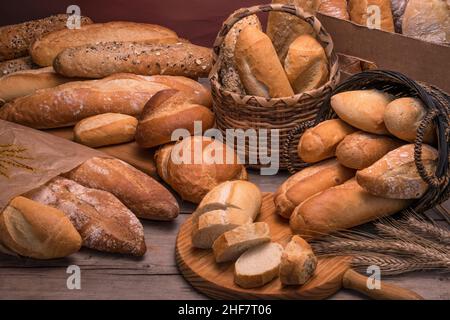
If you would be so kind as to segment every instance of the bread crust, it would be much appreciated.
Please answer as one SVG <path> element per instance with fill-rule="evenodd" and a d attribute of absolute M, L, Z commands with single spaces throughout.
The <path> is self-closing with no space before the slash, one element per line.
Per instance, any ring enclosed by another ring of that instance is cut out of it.
<path fill-rule="evenodd" d="M 25 56 L 27 57 L 15 58 L 17 59 L 8 60 L 0 62 L 0 77 L 5 76 L 7 75 L 18 71 L 35 69 L 39 68 L 39 66 L 33 63 L 31 57 L 29 56 Z"/>
<path fill-rule="evenodd" d="M 281 258 L 280 269 L 279 267 L 280 281 L 285 285 L 302 285 L 308 282 L 314 274 L 318 261 L 310 246 L 305 240 L 295 234 L 284 250 Z"/>
<path fill-rule="evenodd" d="M 369 6 L 378 6 L 380 10 L 380 24 L 381 30 L 391 32 L 395 32 L 394 24 L 391 6 L 391 0 L 349 0 L 348 7 L 349 12 L 351 20 L 356 23 L 364 26 L 368 26 L 367 25 L 369 18 L 368 10 Z"/>

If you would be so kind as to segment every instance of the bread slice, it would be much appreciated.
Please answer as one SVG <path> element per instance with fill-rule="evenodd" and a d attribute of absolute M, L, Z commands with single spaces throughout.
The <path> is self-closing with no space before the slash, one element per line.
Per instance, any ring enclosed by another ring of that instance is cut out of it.
<path fill-rule="evenodd" d="M 216 262 L 221 263 L 219 262 L 235 261 L 242 253 L 251 248 L 264 243 L 270 242 L 270 232 L 268 224 L 264 222 L 258 222 L 256 223 L 243 225 L 225 233 L 215 240 L 213 244 L 213 250 Z"/>
<path fill-rule="evenodd" d="M 317 260 L 310 246 L 305 240 L 298 236 L 293 236 L 291 240 L 287 245 L 282 255 L 281 259 L 280 270 L 279 268 L 281 282 L 286 285 L 301 285 L 306 283 L 313 275 L 317 265 Z"/>
<path fill-rule="evenodd" d="M 280 244 L 272 242 L 270 243 L 266 243 L 250 249 L 241 255 L 235 264 L 235 275 L 234 279 L 235 283 L 244 288 L 251 288 L 260 287 L 271 281 L 278 276 L 283 248 Z"/>

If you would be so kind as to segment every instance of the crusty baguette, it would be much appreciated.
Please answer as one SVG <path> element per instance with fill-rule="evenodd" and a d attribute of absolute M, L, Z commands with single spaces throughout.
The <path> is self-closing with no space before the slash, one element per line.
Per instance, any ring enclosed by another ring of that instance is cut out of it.
<path fill-rule="evenodd" d="M 345 20 L 349 20 L 350 19 L 349 14 L 347 8 L 347 0 L 321 0 L 321 2 L 318 10 L 320 13 L 334 17 Z"/>
<path fill-rule="evenodd" d="M 391 102 L 392 98 L 389 94 L 375 90 L 358 90 L 343 92 L 332 96 L 331 101 L 331 106 L 340 118 L 349 124 L 361 130 L 376 134 L 388 134 L 388 133 L 383 120 L 386 106 Z"/>
<path fill-rule="evenodd" d="M 0 214 L 0 241 L 6 246 L 18 254 L 27 257 L 39 259 L 52 259 L 65 257 L 78 251 L 81 246 L 81 237 L 68 218 L 60 210 L 44 205 L 23 197 L 16 197 L 10 201 L 9 205 Z"/>
<path fill-rule="evenodd" d="M 16 99 L 4 105 L 0 110 L 0 119 L 6 120 L 39 129 L 63 127 L 73 125 L 83 119 L 91 116 L 109 112 L 126 114 L 136 116 L 140 114 L 145 104 L 155 93 L 168 87 L 140 76 L 128 74 L 118 74 L 99 80 L 70 82 L 53 88 L 39 90 L 33 94 Z"/>
<path fill-rule="evenodd" d="M 149 44 L 125 42 L 107 42 L 101 43 L 69 48 L 66 49 L 57 56 L 53 64 L 56 71 L 63 75 L 71 77 L 100 78 L 116 73 L 131 73 L 145 75 L 161 75 L 184 76 L 192 78 L 207 77 L 212 67 L 212 53 L 211 49 L 187 43 L 180 42 L 171 44 Z"/>
<path fill-rule="evenodd" d="M 248 26 L 241 31 L 238 37 L 235 49 L 235 60 L 238 72 L 247 94 L 269 98 L 289 97 L 294 95 L 294 92 L 278 57 L 271 41 L 267 35 L 254 26 Z"/>
<path fill-rule="evenodd" d="M 327 189 L 343 183 L 348 180 L 354 177 L 356 171 L 340 165 L 336 159 L 330 159 L 306 168 L 292 176 L 280 186 L 274 195 L 274 200 L 277 213 L 285 218 L 289 218 L 296 207 L 311 196 Z"/>
<path fill-rule="evenodd" d="M 140 116 L 136 131 L 135 139 L 139 146 L 143 148 L 149 148 L 168 143 L 172 141 L 172 133 L 178 129 L 185 129 L 194 134 L 196 121 L 201 127 L 203 132 L 211 128 L 214 124 L 214 115 L 211 110 L 206 107 L 193 102 L 190 96 L 176 90 L 170 89 L 168 90 L 163 90 L 154 95 L 146 104 Z"/>
<path fill-rule="evenodd" d="M 331 120 L 327 120 L 320 123 L 316 126 L 305 131 L 301 137 L 297 149 L 299 158 L 308 163 L 314 163 L 326 159 L 334 157 L 337 145 L 348 135 L 356 131 L 357 130 L 339 119 L 333 119 Z"/>
<path fill-rule="evenodd" d="M 66 48 L 88 45 L 94 45 L 100 42 L 125 41 L 132 42 L 137 42 L 149 44 L 157 44 L 174 43 L 179 42 L 177 34 L 171 30 L 161 26 L 141 23 L 115 21 L 106 23 L 99 23 L 83 26 L 79 29 L 66 29 L 54 32 L 47 35 L 34 42 L 30 49 L 30 53 L 34 62 L 42 66 L 50 66 L 58 54 Z"/>
<path fill-rule="evenodd" d="M 151 177 L 118 159 L 102 158 L 95 157 L 86 161 L 78 167 L 69 172 L 67 176 L 71 179 L 86 187 L 103 190 L 111 193 L 114 195 L 137 216 L 141 218 L 155 220 L 170 220 L 174 219 L 178 216 L 179 210 L 178 204 L 176 200 L 169 191 Z"/>
<path fill-rule="evenodd" d="M 381 158 L 386 154 L 402 145 L 401 141 L 390 137 L 377 135 L 359 131 L 346 136 L 336 149 L 336 156 L 338 161 L 344 166 L 355 169 L 360 170 L 368 167 Z"/>
<path fill-rule="evenodd" d="M 388 131 L 395 136 L 403 140 L 413 143 L 416 139 L 418 129 L 427 112 L 422 102 L 418 99 L 409 97 L 397 99 L 387 105 L 384 114 L 384 121 Z M 424 131 L 424 142 L 430 144 L 434 143 L 436 139 L 435 127 L 433 123 Z"/>
<path fill-rule="evenodd" d="M 243 288 L 255 288 L 263 286 L 278 277 L 281 260 L 281 256 L 284 248 L 279 244 L 274 242 L 270 243 L 262 244 L 256 247 L 250 249 L 243 253 L 238 259 L 235 264 L 234 278 L 234 282 Z"/>
<path fill-rule="evenodd" d="M 74 79 L 64 77 L 55 73 L 52 67 L 38 69 L 18 71 L 0 78 L 0 101 L 8 102 L 16 98 L 32 94 L 40 89 L 51 88 L 70 81 L 74 81 Z"/>
<path fill-rule="evenodd" d="M 309 239 L 319 237 L 333 232 L 351 228 L 379 218 L 393 214 L 406 208 L 412 203 L 408 200 L 390 199 L 378 197 L 371 194 L 364 190 L 356 181 L 356 179 L 352 179 L 341 185 L 330 188 L 309 198 L 297 207 L 294 211 L 290 219 L 290 226 L 293 232 Z"/>
<path fill-rule="evenodd" d="M 387 154 L 371 166 L 363 170 L 357 172 L 356 178 L 359 184 L 370 193 L 382 197 L 396 199 L 416 199 L 421 198 L 430 186 L 421 178 L 415 164 L 414 155 L 414 144 L 408 144 L 392 151 Z M 433 174 L 436 169 L 439 154 L 437 150 L 430 146 L 424 144 L 422 147 L 422 160 L 427 172 Z"/>
<path fill-rule="evenodd" d="M 293 89 L 296 94 L 307 92 L 320 87 L 326 83 L 329 75 L 328 64 L 328 59 L 322 46 L 315 38 L 310 35 L 301 35 L 290 44 L 288 52 L 284 61 L 284 66 L 286 74 Z"/>
<path fill-rule="evenodd" d="M 280 280 L 284 285 L 303 285 L 313 276 L 317 265 L 317 259 L 310 246 L 305 240 L 295 234 L 286 246 L 282 254 L 280 266 L 279 270 Z"/>
<path fill-rule="evenodd" d="M 251 224 L 246 224 L 224 233 L 214 241 L 213 250 L 216 262 L 221 263 L 219 262 L 235 261 L 242 253 L 251 248 L 264 243 L 270 242 L 270 232 L 268 224 L 264 222 L 258 222 Z"/>
<path fill-rule="evenodd" d="M 391 0 L 349 0 L 348 7 L 349 12 L 351 20 L 356 23 L 364 26 L 368 26 L 369 21 L 372 21 L 371 16 L 373 19 L 373 14 L 369 7 L 374 6 L 379 7 L 380 13 L 380 24 L 379 29 L 390 32 L 394 32 L 394 24 L 391 6 Z"/>
<path fill-rule="evenodd" d="M 40 67 L 32 62 L 32 60 L 30 56 L 25 56 L 27 57 L 23 57 L 11 60 L 7 60 L 2 62 L 0 62 L 0 77 L 19 71 L 26 70 L 36 69 Z"/>
<path fill-rule="evenodd" d="M 0 61 L 14 59 L 20 57 L 27 56 L 29 47 L 35 40 L 51 32 L 59 30 L 66 29 L 66 27 L 69 16 L 65 14 L 58 14 L 41 19 L 29 21 L 17 24 L 0 27 Z M 80 21 L 81 25 L 91 24 L 92 20 L 86 17 L 81 17 Z"/>
<path fill-rule="evenodd" d="M 145 255 L 146 247 L 142 225 L 133 213 L 129 210 L 115 197 L 111 193 L 94 189 L 86 188 L 75 182 L 64 178 L 56 177 L 46 184 L 26 194 L 27 197 L 37 202 L 54 207 L 62 211 L 71 221 L 80 234 L 83 241 L 83 246 L 105 252 L 128 254 L 139 256 Z"/>

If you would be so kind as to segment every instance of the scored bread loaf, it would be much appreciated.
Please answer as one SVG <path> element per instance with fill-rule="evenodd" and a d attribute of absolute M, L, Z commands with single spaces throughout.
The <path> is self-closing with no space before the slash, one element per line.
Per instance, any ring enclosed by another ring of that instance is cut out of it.
<path fill-rule="evenodd" d="M 30 56 L 25 56 L 27 57 L 23 57 L 11 60 L 7 60 L 2 62 L 0 62 L 0 77 L 19 71 L 26 70 L 36 69 L 40 67 L 39 66 L 33 63 L 32 60 Z"/>
<path fill-rule="evenodd" d="M 59 30 L 65 29 L 70 15 L 63 14 L 59 14 L 40 19 L 34 20 L 12 25 L 0 27 L 0 61 L 8 60 L 20 57 L 27 56 L 29 47 L 35 40 L 51 32 Z M 81 15 L 80 20 L 81 25 L 85 25 L 93 23 L 90 19 Z"/>
<path fill-rule="evenodd" d="M 348 135 L 356 131 L 355 129 L 339 119 L 333 119 L 331 120 L 327 120 L 320 123 L 316 126 L 305 131 L 305 132 L 301 137 L 297 149 L 299 158 L 303 160 L 304 162 L 313 163 L 329 158 L 334 157 L 337 145 Z"/>
<path fill-rule="evenodd" d="M 78 251 L 81 246 L 81 237 L 68 218 L 60 210 L 44 205 L 20 196 L 12 199 L 6 208 L 0 214 L 0 242 L 10 249 L 20 255 L 37 259 L 53 259 L 65 257 Z"/>
<path fill-rule="evenodd" d="M 161 220 L 173 220 L 179 215 L 179 208 L 176 200 L 169 191 L 154 179 L 121 160 L 115 159 L 94 157 L 86 161 L 82 164 L 68 173 L 67 177 L 86 187 L 106 191 L 111 193 L 115 196 L 137 216 L 144 219 Z"/>
<path fill-rule="evenodd" d="M 78 81 L 68 83 L 52 88 L 38 90 L 34 94 L 18 98 L 4 105 L 0 110 L 0 119 L 5 120 L 40 129 L 63 127 L 72 125 L 85 118 L 99 114 L 108 113 L 120 113 L 135 116 L 140 114 L 145 104 L 155 93 L 168 87 L 153 81 L 148 81 L 145 77 L 128 74 L 118 74 L 100 80 Z"/>
<path fill-rule="evenodd" d="M 154 157 L 156 165 L 158 175 L 162 180 L 168 184 L 169 184 L 169 175 L 167 170 L 168 166 L 168 163 L 170 159 L 172 150 L 175 144 L 176 143 L 171 143 L 162 146 L 155 152 L 155 156 Z"/>
<path fill-rule="evenodd" d="M 207 137 L 194 136 L 184 138 L 183 140 L 165 149 L 163 154 L 160 152 L 156 154 L 156 163 L 158 172 L 167 183 L 185 200 L 195 203 L 199 203 L 206 194 L 216 186 L 225 181 L 238 180 L 247 180 L 247 173 L 244 166 L 239 161 L 235 152 L 226 145 L 218 141 Z"/>
<path fill-rule="evenodd" d="M 257 222 L 250 224 L 245 224 L 234 229 L 226 232 L 215 240 L 212 247 L 216 262 L 221 263 L 221 262 L 234 261 L 244 252 L 249 249 L 264 243 L 270 242 L 270 232 L 268 224 L 264 222 Z"/>
<path fill-rule="evenodd" d="M 145 255 L 146 249 L 143 228 L 141 224 L 134 214 L 130 211 L 115 197 L 111 193 L 94 189 L 86 188 L 75 182 L 64 178 L 56 177 L 44 185 L 26 194 L 26 197 L 38 202 L 61 210 L 70 220 L 80 234 L 83 241 L 83 246 L 105 252 L 128 254 L 139 256 Z"/>
<path fill-rule="evenodd" d="M 320 87 L 327 82 L 329 73 L 328 68 L 328 60 L 324 50 L 320 43 L 315 38 L 310 35 L 302 35 L 295 39 L 289 47 L 284 64 L 285 70 L 290 83 L 295 93 L 297 94 L 309 91 Z"/>
<path fill-rule="evenodd" d="M 395 31 L 393 18 L 391 4 L 391 0 L 348 0 L 349 10 L 351 21 L 364 26 L 371 27 L 379 29 L 390 32 L 394 32 Z M 379 19 L 379 27 L 377 24 L 377 19 Z M 373 8 L 378 8 L 375 12 Z M 379 17 L 376 15 L 379 11 Z"/>
<path fill-rule="evenodd" d="M 92 24 L 83 26 L 78 29 L 66 29 L 53 32 L 42 37 L 33 43 L 29 50 L 34 62 L 42 66 L 51 66 L 56 56 L 66 48 L 83 46 L 84 45 L 94 45 L 100 42 L 120 41 L 139 42 L 148 44 L 175 43 L 179 41 L 177 34 L 171 30 L 161 26 L 142 23 L 115 21 L 113 22 Z"/>
<path fill-rule="evenodd" d="M 211 110 L 206 107 L 193 102 L 190 96 L 176 90 L 170 89 L 168 90 L 163 90 L 154 95 L 146 104 L 140 116 L 136 131 L 135 139 L 139 146 L 143 148 L 149 148 L 168 143 L 172 141 L 172 133 L 178 129 L 185 129 L 194 134 L 196 121 L 200 126 L 203 133 L 214 125 L 214 115 Z"/>
<path fill-rule="evenodd" d="M 106 113 L 86 118 L 77 123 L 74 128 L 74 140 L 79 143 L 92 147 L 97 147 L 123 143 L 134 140 L 138 120 L 134 117 L 127 115 L 116 113 Z"/>
<path fill-rule="evenodd" d="M 408 144 L 394 150 L 387 154 L 371 166 L 363 170 L 357 172 L 356 178 L 359 184 L 370 193 L 382 197 L 396 199 L 416 199 L 421 198 L 430 186 L 421 178 L 415 164 L 414 155 L 414 144 Z M 427 172 L 433 175 L 437 167 L 438 151 L 432 147 L 424 144 L 422 147 L 422 161 Z"/>
<path fill-rule="evenodd" d="M 230 29 L 225 37 L 222 46 L 221 44 L 220 55 L 222 60 L 222 64 L 220 70 L 220 77 L 224 90 L 230 91 L 241 94 L 245 94 L 245 90 L 239 76 L 236 65 L 235 58 L 235 46 L 240 32 L 247 26 L 255 26 L 257 29 L 262 30 L 261 23 L 256 15 L 252 15 L 244 18 L 235 23 L 231 29 Z"/>
<path fill-rule="evenodd" d="M 347 7 L 348 5 L 347 0 L 321 0 L 321 2 L 318 11 L 323 14 L 335 17 L 341 19 L 345 20 L 349 20 L 350 18 Z"/>
<path fill-rule="evenodd" d="M 408 97 L 397 99 L 387 105 L 384 114 L 384 120 L 387 130 L 396 137 L 409 142 L 414 142 L 416 139 L 418 129 L 427 112 L 422 102 L 416 98 Z M 424 143 L 433 144 L 436 139 L 434 123 L 424 130 Z"/>
<path fill-rule="evenodd" d="M 295 234 L 286 246 L 282 254 L 280 266 L 279 270 L 280 280 L 284 285 L 303 285 L 313 276 L 317 265 L 317 259 L 313 252 L 312 248 L 310 246 L 305 240 Z"/>
<path fill-rule="evenodd" d="M 238 37 L 235 49 L 235 57 L 237 69 L 247 94 L 269 98 L 289 97 L 294 95 L 294 92 L 269 37 L 256 27 L 252 26 L 248 26 L 241 31 Z"/>
<path fill-rule="evenodd" d="M 343 165 L 349 168 L 360 170 L 368 167 L 381 158 L 389 152 L 401 146 L 402 142 L 396 139 L 385 136 L 382 136 L 359 131 L 345 137 L 343 141 L 338 146 L 336 150 L 336 156 L 338 161 Z"/>
<path fill-rule="evenodd" d="M 364 190 L 356 181 L 356 179 L 352 179 L 341 185 L 330 188 L 309 198 L 297 207 L 294 211 L 290 219 L 290 226 L 293 232 L 307 238 L 316 238 L 333 232 L 351 228 L 379 218 L 393 214 L 408 207 L 412 203 L 408 200 L 382 198 L 373 195 Z"/>
<path fill-rule="evenodd" d="M 207 77 L 212 67 L 212 53 L 211 49 L 182 42 L 167 44 L 153 44 L 122 42 L 105 42 L 81 46 L 68 48 L 59 53 L 55 59 L 53 64 L 56 71 L 61 74 L 70 77 L 101 78 L 116 73 L 131 73 L 145 75 L 163 75 L 184 76 L 192 78 Z"/>
<path fill-rule="evenodd" d="M 331 99 L 331 106 L 340 118 L 349 124 L 361 130 L 376 134 L 389 134 L 384 123 L 384 113 L 387 105 L 392 101 L 392 97 L 388 94 L 377 90 L 357 90 L 355 91 L 348 91 L 334 95 Z"/>
<path fill-rule="evenodd" d="M 329 188 L 343 183 L 348 180 L 354 177 L 356 171 L 340 165 L 336 159 L 330 159 L 306 168 L 293 175 L 280 186 L 274 195 L 274 200 L 277 213 L 285 218 L 289 218 L 296 207 L 311 196 Z"/>
<path fill-rule="evenodd" d="M 62 76 L 55 73 L 52 67 L 38 69 L 18 71 L 0 78 L 0 101 L 8 102 L 16 98 L 32 94 L 40 89 L 51 88 L 73 80 Z"/>
<path fill-rule="evenodd" d="M 269 243 L 263 244 L 248 250 L 241 255 L 235 263 L 234 282 L 243 288 L 254 288 L 263 286 L 278 277 L 283 248 L 280 244 L 273 242 Z"/>
<path fill-rule="evenodd" d="M 294 40 L 300 35 L 307 34 L 314 36 L 314 31 L 310 24 L 294 15 L 282 12 L 272 12 L 269 12 L 267 27 L 267 34 L 272 41 L 280 61 L 284 61 L 286 57 L 289 47 Z M 307 13 L 311 14 L 315 14 L 320 4 L 320 0 L 272 0 L 272 4 L 285 4 L 294 5 L 300 8 Z"/>

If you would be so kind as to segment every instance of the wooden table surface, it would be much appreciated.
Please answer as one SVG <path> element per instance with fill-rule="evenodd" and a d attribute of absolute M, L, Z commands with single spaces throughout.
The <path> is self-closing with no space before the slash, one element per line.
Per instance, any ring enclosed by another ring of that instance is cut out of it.
<path fill-rule="evenodd" d="M 145 256 L 141 258 L 132 258 L 119 255 L 101 253 L 88 249 L 84 249 L 69 258 L 50 261 L 37 261 L 30 259 L 14 257 L 0 254 L 0 299 L 207 299 L 207 297 L 193 289 L 180 274 L 175 263 L 175 241 L 179 227 L 188 217 L 195 207 L 191 204 L 181 203 L 182 213 L 174 222 L 159 222 L 143 221 L 148 250 Z M 387 277 L 381 279 L 415 291 L 427 299 L 450 299 L 450 276 L 434 272 L 423 272 L 394 277 Z M 273 192 L 286 178 L 288 174 L 282 173 L 276 176 L 260 176 L 251 172 L 250 180 L 260 185 L 262 191 Z M 81 290 L 68 290 L 66 283 L 69 276 L 66 272 L 68 265 L 78 265 L 81 270 Z M 342 290 L 330 298 L 335 299 L 364 299 L 362 295 L 350 291 Z M 427 212 L 434 217 L 439 218 L 436 213 Z M 446 208 L 450 207 L 447 201 Z"/>

